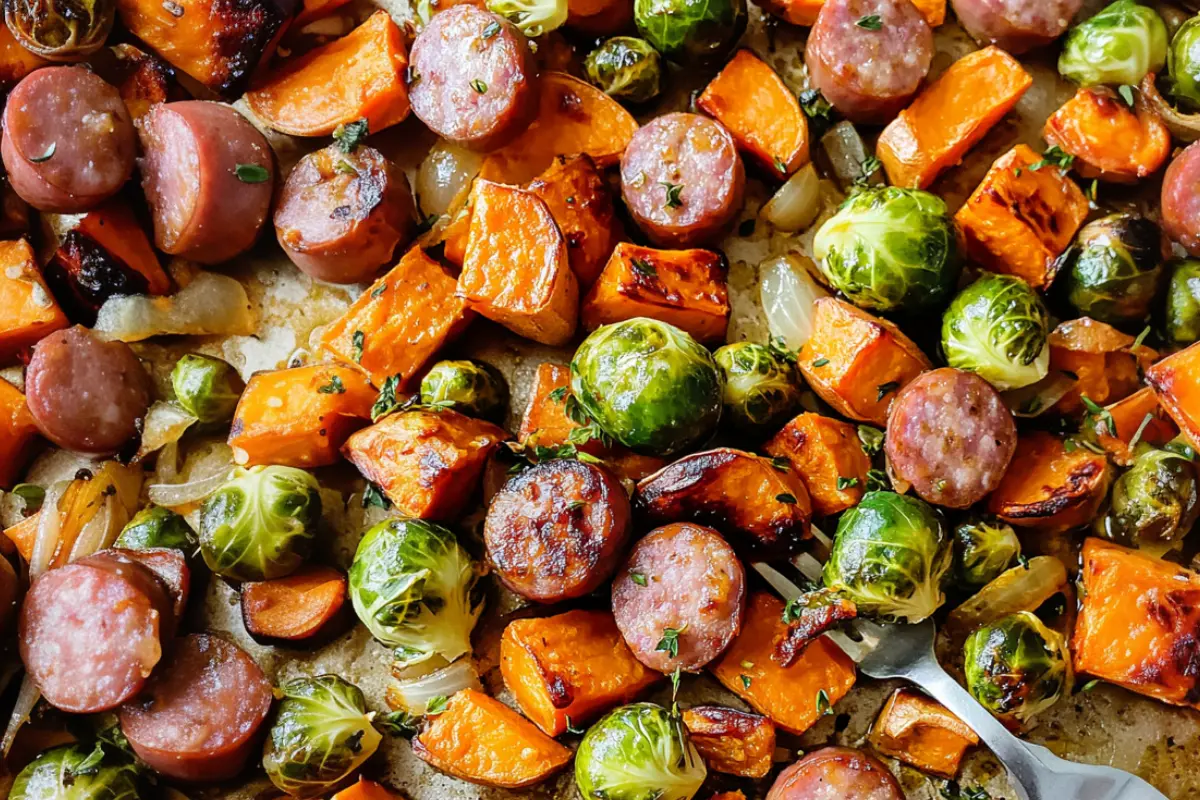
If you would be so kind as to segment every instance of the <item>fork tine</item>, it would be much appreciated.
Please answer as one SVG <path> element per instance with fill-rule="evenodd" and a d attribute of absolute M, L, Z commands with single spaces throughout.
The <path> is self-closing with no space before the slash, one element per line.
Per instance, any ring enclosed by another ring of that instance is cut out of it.
<path fill-rule="evenodd" d="M 824 633 L 823 636 L 831 641 L 836 645 L 850 658 L 857 663 L 862 661 L 874 650 L 874 646 L 869 646 L 864 642 L 855 641 L 841 631 L 832 630 Z"/>
<path fill-rule="evenodd" d="M 762 562 L 755 562 L 750 564 L 785 601 L 790 601 L 796 599 L 803 593 L 801 588 L 788 578 L 777 570 L 769 565 Z"/>

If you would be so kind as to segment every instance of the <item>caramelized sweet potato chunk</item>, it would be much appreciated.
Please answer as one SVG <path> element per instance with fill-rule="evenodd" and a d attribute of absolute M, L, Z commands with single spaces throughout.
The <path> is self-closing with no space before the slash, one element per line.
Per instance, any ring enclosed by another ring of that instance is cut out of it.
<path fill-rule="evenodd" d="M 1149 348 L 1141 345 L 1134 349 L 1135 339 L 1106 324 L 1086 317 L 1060 323 L 1049 336 L 1050 358 L 1050 369 L 1064 371 L 1075 375 L 1078 380 L 1074 387 L 1055 404 L 1054 408 L 1064 415 L 1078 415 L 1085 411 L 1083 396 L 1099 405 L 1115 402 L 1134 392 L 1141 384 L 1140 374 L 1152 363 L 1157 354 Z"/>
<path fill-rule="evenodd" d="M 979 742 L 978 736 L 965 724 L 940 704 L 924 695 L 909 689 L 897 689 L 890 697 L 874 724 L 868 738 L 874 748 L 885 755 L 896 758 L 923 771 L 953 780 L 967 750 Z"/>
<path fill-rule="evenodd" d="M 68 320 L 47 287 L 35 261 L 32 249 L 25 240 L 0 242 L 0 306 L 0 359 L 5 363 L 13 363 L 21 352 L 31 347 L 50 333 L 68 326 Z"/>
<path fill-rule="evenodd" d="M 399 800 L 399 796 L 391 792 L 379 783 L 365 779 L 360 775 L 356 783 L 332 796 L 331 800 Z"/>
<path fill-rule="evenodd" d="M 329 634 L 336 633 L 347 618 L 347 580 L 344 574 L 328 565 L 310 564 L 283 578 L 243 583 L 240 588 L 240 604 L 245 630 L 256 639 L 267 643 L 298 644 L 325 641 Z"/>
<path fill-rule="evenodd" d="M 988 511 L 1012 525 L 1037 528 L 1048 532 L 1068 530 L 1091 520 L 1105 497 L 1111 476 L 1106 457 L 1091 451 L 1045 431 L 1031 431 L 1020 435 L 1010 467 L 988 500 Z"/>
<path fill-rule="evenodd" d="M 0 488 L 7 490 L 11 489 L 21 475 L 32 454 L 32 447 L 38 435 L 38 429 L 28 408 L 24 394 L 4 380 L 0 380 Z"/>
<path fill-rule="evenodd" d="M 837 627 L 841 622 L 856 618 L 858 613 L 856 604 L 838 591 L 820 588 L 806 593 L 788 603 L 783 618 L 787 626 L 786 632 L 777 639 L 772 657 L 783 667 L 791 666 L 811 643 L 824 633 Z"/>
<path fill-rule="evenodd" d="M 1095 435 L 1098 444 L 1108 452 L 1110 458 L 1120 466 L 1129 466 L 1135 456 L 1130 445 L 1136 435 L 1138 441 L 1160 447 L 1178 435 L 1178 428 L 1160 404 L 1158 398 L 1150 387 L 1143 387 L 1127 397 L 1105 407 L 1116 430 L 1116 436 L 1112 435 L 1106 418 L 1096 417 L 1091 420 L 1092 431 Z"/>
<path fill-rule="evenodd" d="M 1172 418 L 1180 430 L 1196 445 L 1200 445 L 1200 341 L 1159 361 L 1146 371 L 1145 379 L 1157 396 L 1159 402 Z"/>
<path fill-rule="evenodd" d="M 1158 171 L 1168 159 L 1171 147 L 1171 136 L 1166 124 L 1144 100 L 1139 100 L 1134 111 L 1116 93 L 1106 87 L 1080 88 L 1075 96 L 1048 118 L 1043 129 L 1043 139 L 1076 157 L 1072 165 L 1081 176 L 1121 183 L 1133 183 Z"/>
<path fill-rule="evenodd" d="M 721 706 L 694 706 L 684 711 L 682 717 L 691 741 L 713 770 L 742 777 L 764 778 L 771 769 L 776 741 L 775 725 L 766 717 Z"/>
<path fill-rule="evenodd" d="M 5 24 L 4 30 L 0 30 L 0 84 L 6 91 L 35 69 L 52 63 L 36 55 L 20 44 Z"/>
<path fill-rule="evenodd" d="M 117 44 L 98 54 L 93 59 L 94 67 L 99 75 L 117 88 L 133 120 L 137 120 L 146 114 L 152 105 L 175 99 L 184 99 L 185 94 L 177 82 L 174 69 L 157 56 L 145 52 L 131 44 Z"/>
<path fill-rule="evenodd" d="M 587 155 L 556 156 L 550 167 L 529 184 L 528 190 L 544 201 L 567 243 L 569 264 L 583 290 L 594 283 L 623 233 L 621 224 L 616 218 L 611 194 L 601 174 Z M 451 239 L 447 233 L 446 251 L 451 250 Z"/>
<path fill-rule="evenodd" d="M 806 411 L 797 416 L 764 445 L 765 452 L 777 458 L 783 458 L 804 482 L 812 502 L 814 514 L 818 516 L 831 516 L 856 505 L 864 494 L 871 463 L 858 438 L 856 427 L 846 422 Z"/>

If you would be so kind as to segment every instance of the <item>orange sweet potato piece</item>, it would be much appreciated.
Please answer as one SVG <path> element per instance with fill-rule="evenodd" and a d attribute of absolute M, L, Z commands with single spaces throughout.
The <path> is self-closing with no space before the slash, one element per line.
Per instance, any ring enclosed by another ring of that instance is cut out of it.
<path fill-rule="evenodd" d="M 877 318 L 850 304 L 832 297 L 823 297 L 816 300 L 811 335 L 800 351 L 797 363 L 810 387 L 833 408 L 845 416 L 882 427 L 886 425 L 888 408 L 896 392 L 923 371 L 931 369 L 931 363 L 921 350 L 891 322 Z"/>
<path fill-rule="evenodd" d="M 10 489 L 21 475 L 32 453 L 32 446 L 38 434 L 38 429 L 28 408 L 24 394 L 4 380 L 0 380 L 0 488 Z"/>
<path fill-rule="evenodd" d="M 1083 545 L 1079 612 L 1071 645 L 1076 673 L 1105 680 L 1173 705 L 1200 707 L 1200 675 L 1195 668 L 1196 631 L 1200 629 L 1200 575 L 1169 562 L 1095 538 L 1088 538 Z"/>
<path fill-rule="evenodd" d="M 1048 289 L 1056 274 L 1056 259 L 1068 246 L 1088 213 L 1088 201 L 1076 184 L 1053 166 L 1029 169 L 1042 158 L 1026 145 L 1020 144 L 996 160 L 984 179 L 955 215 L 970 257 L 989 271 L 1016 276 L 1040 290 Z"/>
<path fill-rule="evenodd" d="M 878 139 L 876 153 L 893 185 L 923 189 L 928 187 L 942 171 L 960 162 L 963 157 L 1017 102 L 1032 84 L 1032 78 L 1012 56 L 994 45 L 968 54 L 953 64 L 888 125 Z"/>
<path fill-rule="evenodd" d="M 362 374 L 348 367 L 330 364 L 286 369 L 258 373 L 250 379 L 237 405 L 228 441 L 234 452 L 234 460 L 243 467 L 267 464 L 308 468 L 333 464 L 340 460 L 339 449 L 351 433 L 369 423 L 373 404 L 377 394 Z"/>
<path fill-rule="evenodd" d="M 379 10 L 349 34 L 285 63 L 245 95 L 251 110 L 273 129 L 295 136 L 323 136 L 331 134 L 338 125 L 365 119 L 372 134 L 405 120 L 410 110 L 405 73 L 409 62 L 403 34 L 387 12 Z"/>
<path fill-rule="evenodd" d="M 574 335 L 578 320 L 578 282 L 570 268 L 566 243 L 545 203 L 531 192 L 479 179 L 475 186 L 469 238 L 457 292 L 477 312 L 527 338 L 552 346 L 565 344 Z"/>
<path fill-rule="evenodd" d="M 501 638 L 501 672 L 504 682 L 524 714 L 548 735 L 556 736 L 594 719 L 614 707 L 630 702 L 661 678 L 660 674 L 647 668 L 637 660 L 622 638 L 611 613 L 605 611 L 573 610 L 553 617 L 521 619 L 508 623 Z"/>
<path fill-rule="evenodd" d="M 920 693 L 907 689 L 897 689 L 890 697 L 871 729 L 869 740 L 874 748 L 885 755 L 896 758 L 923 771 L 949 779 L 955 778 L 966 750 L 980 742 L 973 730 L 937 702 Z"/>
<path fill-rule="evenodd" d="M 818 414 L 805 412 L 797 416 L 763 446 L 769 455 L 785 459 L 806 485 L 816 516 L 832 516 L 857 504 L 865 491 L 871 461 L 863 449 L 854 425 Z"/>
<path fill-rule="evenodd" d="M 582 33 L 597 36 L 605 36 L 621 32 L 629 27 L 634 17 L 634 0 L 569 0 L 567 26 Z"/>
<path fill-rule="evenodd" d="M 300 10 L 294 22 L 294 28 L 302 28 L 312 22 L 330 15 L 347 4 L 351 0 L 302 0 Z"/>
<path fill-rule="evenodd" d="M 528 129 L 510 144 L 488 155 L 479 173 L 483 179 L 510 184 L 526 184 L 548 168 L 556 155 L 586 154 L 591 157 L 597 167 L 603 169 L 618 162 L 638 125 L 634 117 L 618 103 L 593 86 L 564 73 L 550 72 L 542 75 L 538 115 Z"/>
<path fill-rule="evenodd" d="M 585 298 L 581 311 L 584 327 L 591 331 L 600 326 L 637 317 L 649 317 L 673 324 L 702 342 L 724 341 L 730 311 L 726 279 L 727 265 L 722 254 L 702 249 L 676 250 L 660 250 L 627 243 L 617 245 L 599 277 Z"/>
<path fill-rule="evenodd" d="M 400 800 L 399 796 L 393 793 L 380 784 L 373 781 L 367 780 L 360 775 L 356 783 L 332 796 L 331 800 Z"/>
<path fill-rule="evenodd" d="M 35 69 L 52 63 L 36 55 L 20 44 L 8 28 L 4 25 L 4 30 L 0 31 L 0 83 L 5 89 L 10 88 Z"/>
<path fill-rule="evenodd" d="M 767 12 L 791 24 L 807 27 L 814 25 L 821 8 L 824 4 L 824 0 L 768 0 L 762 6 Z M 930 27 L 938 27 L 945 22 L 946 0 L 913 0 L 913 4 L 922 13 Z"/>
<path fill-rule="evenodd" d="M 1141 386 L 1141 374 L 1152 362 L 1157 355 L 1151 348 L 1140 345 L 1134 349 L 1135 339 L 1107 324 L 1085 317 L 1060 323 L 1049 336 L 1050 369 L 1068 372 L 1079 378 L 1074 387 L 1055 404 L 1054 409 L 1065 415 L 1076 415 L 1085 412 L 1082 395 L 1100 406 L 1125 398 Z"/>
<path fill-rule="evenodd" d="M 152 105 L 186 97 L 183 91 L 178 85 L 174 70 L 161 59 L 130 44 L 117 44 L 96 54 L 92 60 L 93 67 L 100 76 L 117 88 L 132 118 L 136 121 L 146 114 Z"/>
<path fill-rule="evenodd" d="M 37 266 L 33 251 L 26 240 L 0 241 L 0 333 L 0 362 L 13 363 L 21 352 L 54 331 L 67 327 L 68 320 L 48 289 Z"/>
<path fill-rule="evenodd" d="M 783 180 L 810 161 L 810 148 L 807 119 L 797 98 L 773 69 L 749 50 L 740 49 L 703 91 L 697 101 L 697 106 L 722 124 L 733 136 L 739 149 L 751 156 L 768 175 Z"/>
<path fill-rule="evenodd" d="M 776 741 L 775 724 L 765 717 L 721 706 L 695 706 L 684 711 L 682 717 L 691 741 L 713 770 L 742 777 L 755 778 L 765 777 L 772 767 Z"/>
<path fill-rule="evenodd" d="M 351 436 L 343 447 L 343 453 L 366 478 L 379 486 L 400 513 L 413 517 L 434 520 L 451 520 L 463 513 L 471 496 L 478 489 L 484 466 L 491 452 L 509 436 L 506 432 L 493 424 L 445 409 L 436 411 L 417 409 L 390 415 Z"/>
<path fill-rule="evenodd" d="M 556 157 L 549 168 L 529 184 L 528 189 L 545 203 L 567 243 L 569 264 L 583 290 L 594 283 L 623 233 L 615 214 L 611 194 L 603 177 L 587 155 L 561 156 Z M 449 236 L 446 250 L 450 251 Z"/>
<path fill-rule="evenodd" d="M 473 689 L 463 689 L 450 698 L 446 711 L 431 718 L 422 732 L 413 739 L 413 753 L 436 768 L 462 780 L 482 785 L 513 789 L 540 783 L 566 766 L 572 756 L 572 751 L 555 741 L 503 703 Z"/>
<path fill-rule="evenodd" d="M 329 566 L 310 564 L 283 578 L 243 583 L 240 588 L 240 606 L 246 632 L 259 641 L 293 643 L 319 640 L 337 628 L 347 612 L 347 580 L 345 574 Z"/>
<path fill-rule="evenodd" d="M 439 263 L 428 257 L 420 247 L 413 247 L 405 253 L 397 265 L 359 296 L 342 317 L 334 321 L 321 336 L 320 347 L 346 363 L 355 365 L 367 374 L 374 385 L 381 388 L 389 376 L 399 376 L 400 388 L 406 388 L 442 347 L 461 333 L 475 316 L 455 294 L 457 282 Z"/>
<path fill-rule="evenodd" d="M 1140 98 L 1134 111 L 1116 93 L 1105 87 L 1080 88 L 1075 96 L 1048 118 L 1043 129 L 1043 138 L 1051 145 L 1055 145 L 1075 158 L 1073 166 L 1080 176 L 1121 183 L 1133 183 L 1158 171 L 1167 160 L 1171 149 L 1171 133 L 1156 112 Z"/>
<path fill-rule="evenodd" d="M 1045 431 L 1031 431 L 1020 435 L 1010 467 L 988 500 L 988 511 L 1012 525 L 1038 528 L 1048 532 L 1069 530 L 1091 520 L 1105 497 L 1111 476 L 1106 457 Z"/>
<path fill-rule="evenodd" d="M 1169 414 L 1182 433 L 1186 435 L 1194 445 L 1200 445 L 1200 343 L 1196 343 L 1157 362 L 1145 372 L 1145 381 L 1154 390 L 1160 404 Z"/>
<path fill-rule="evenodd" d="M 786 634 L 786 627 L 782 619 L 784 603 L 773 595 L 759 591 L 749 598 L 742 630 L 723 656 L 710 667 L 715 677 L 728 689 L 785 730 L 800 735 L 816 723 L 824 711 L 818 707 L 818 695 L 823 689 L 831 707 L 844 697 L 854 685 L 856 677 L 855 663 L 824 636 L 812 642 L 794 663 L 787 667 L 780 666 L 773 658 L 776 639 Z"/>
<path fill-rule="evenodd" d="M 1160 447 L 1178 435 L 1178 428 L 1160 404 L 1158 398 L 1150 387 L 1143 387 L 1127 397 L 1105 407 L 1117 431 L 1116 437 L 1111 434 L 1107 420 L 1098 416 L 1091 419 L 1091 428 L 1098 444 L 1108 452 L 1110 458 L 1119 465 L 1127 466 L 1133 462 L 1134 454 L 1130 445 L 1134 436 L 1138 436 L 1137 441 Z"/>

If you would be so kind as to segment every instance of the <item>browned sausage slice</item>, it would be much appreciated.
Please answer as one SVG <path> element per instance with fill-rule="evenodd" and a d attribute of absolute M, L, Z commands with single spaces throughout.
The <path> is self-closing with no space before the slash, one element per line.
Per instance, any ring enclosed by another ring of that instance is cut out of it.
<path fill-rule="evenodd" d="M 93 713 L 112 709 L 134 696 L 143 686 L 162 654 L 162 631 L 173 624 L 171 602 L 161 582 L 151 571 L 135 563 L 92 563 L 76 562 L 47 572 L 35 579 L 22 606 L 19 625 L 19 649 L 27 671 L 49 704 L 72 713 Z"/>
<path fill-rule="evenodd" d="M 679 112 L 658 117 L 635 132 L 621 160 L 621 181 L 624 200 L 635 221 L 650 239 L 661 246 L 683 248 L 704 244 L 719 236 L 739 213 L 743 200 L 745 173 L 732 136 L 718 123 L 703 116 Z"/>
<path fill-rule="evenodd" d="M 183 101 L 156 105 L 139 122 L 139 135 L 144 153 L 139 162 L 143 186 L 152 214 L 156 245 L 164 252 L 208 264 L 226 261 L 252 246 L 267 216 L 272 196 L 275 167 L 271 151 L 265 138 L 244 117 L 230 106 L 209 101 Z"/>
<path fill-rule="evenodd" d="M 397 246 L 407 243 L 415 226 L 415 208 L 408 181 L 403 172 L 375 149 L 363 145 L 346 154 L 335 145 L 304 156 L 285 180 L 274 216 L 274 224 L 278 241 L 291 260 L 305 273 L 315 278 L 336 283 L 356 283 L 370 280 L 381 266 L 390 263 Z"/>
<path fill-rule="evenodd" d="M 881 761 L 862 751 L 840 747 L 826 747 L 810 753 L 781 772 L 768 792 L 765 800 L 904 800 L 905 796 L 895 778 Z"/>
<path fill-rule="evenodd" d="M 1161 206 L 1164 229 L 1170 238 L 1178 242 L 1194 256 L 1200 256 L 1200 143 L 1192 143 L 1171 162 L 1165 173 L 1161 193 Z"/>
<path fill-rule="evenodd" d="M 493 150 L 509 142 L 529 125 L 537 111 L 536 64 L 525 35 L 511 23 L 474 5 L 461 4 L 435 15 L 416 38 L 411 51 L 410 100 L 414 114 L 439 136 L 476 150 Z"/>
<path fill-rule="evenodd" d="M 934 52 L 932 32 L 920 11 L 908 0 L 829 0 L 823 5 L 806 44 L 805 59 L 811 81 L 837 110 L 852 121 L 864 123 L 885 123 L 907 105 L 928 73 Z"/>
<path fill-rule="evenodd" d="M 1024 53 L 1033 48 L 1049 43 L 1063 34 L 1083 5 L 1082 0 L 951 0 L 954 11 L 964 29 L 982 45 L 995 44 L 1015 55 Z"/>
<path fill-rule="evenodd" d="M 636 657 L 646 666 L 669 674 L 677 668 L 694 673 L 722 654 L 740 630 L 745 606 L 745 570 L 729 545 L 712 529 L 688 523 L 676 523 L 657 528 L 636 544 L 612 585 L 612 606 L 617 626 Z"/>
<path fill-rule="evenodd" d="M 173 548 L 150 548 L 139 550 L 112 548 L 97 553 L 79 562 L 93 564 L 106 562 L 119 563 L 134 562 L 154 573 L 166 589 L 171 602 L 175 630 L 182 621 L 190 591 L 190 570 L 182 552 Z"/>
<path fill-rule="evenodd" d="M 150 378 L 129 346 L 119 341 L 103 342 L 86 328 L 77 326 L 51 334 L 36 344 L 26 375 L 26 400 L 34 420 L 42 434 L 60 447 L 88 454 L 105 455 L 114 453 L 138 435 L 140 422 L 147 412 L 150 399 Z"/>
<path fill-rule="evenodd" d="M 1016 448 L 1017 433 L 1013 415 L 997 392 L 987 381 L 975 374 L 951 368 L 942 368 L 924 373 L 903 388 L 890 407 L 887 429 L 886 453 L 894 475 L 911 483 L 919 496 L 931 503 L 953 508 L 967 508 L 982 499 L 996 487 L 1007 469 Z"/>
<path fill-rule="evenodd" d="M 85 211 L 116 193 L 132 174 L 135 154 L 135 135 L 132 121 L 118 90 L 85 68 L 74 66 L 40 68 L 23 79 L 12 91 L 5 105 L 0 153 L 15 192 L 30 205 L 42 211 L 73 213 Z"/>
<path fill-rule="evenodd" d="M 215 781 L 228 779 L 239 773 L 256 747 L 256 735 L 267 717 L 272 699 L 272 686 L 260 668 L 244 650 L 216 636 L 193 634 L 175 642 L 173 654 L 139 697 L 121 707 L 119 714 L 121 729 L 139 758 L 164 776 L 186 781 Z"/>
<path fill-rule="evenodd" d="M 631 530 L 631 508 L 628 496 L 618 480 L 604 468 L 574 460 L 558 459 L 540 463 L 512 477 L 493 498 L 485 521 L 484 536 L 488 559 L 502 583 L 518 595 L 540 602 L 556 602 L 580 597 L 594 591 L 611 576 L 619 561 Z"/>

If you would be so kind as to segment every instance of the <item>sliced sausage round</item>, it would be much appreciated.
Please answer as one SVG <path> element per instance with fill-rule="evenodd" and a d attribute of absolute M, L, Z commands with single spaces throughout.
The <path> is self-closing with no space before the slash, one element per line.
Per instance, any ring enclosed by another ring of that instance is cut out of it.
<path fill-rule="evenodd" d="M 270 208 L 275 170 L 272 153 L 266 139 L 239 113 L 228 105 L 206 101 L 182 101 L 156 105 L 139 120 L 139 136 L 144 153 L 139 162 L 143 188 L 151 211 L 156 244 L 163 252 L 207 264 L 226 261 L 253 246 Z"/>
<path fill-rule="evenodd" d="M 538 109 L 536 62 L 525 35 L 514 25 L 500 17 L 471 4 L 460 4 L 435 15 L 415 39 L 410 58 L 410 100 L 413 113 L 435 133 L 444 138 L 475 150 L 493 150 L 511 141 L 531 123 Z"/>
<path fill-rule="evenodd" d="M 24 78 L 10 93 L 4 109 L 0 154 L 15 193 L 36 209 L 49 212 L 76 213 L 90 209 L 117 192 L 132 174 L 136 150 L 135 133 L 131 117 L 117 89 L 89 70 L 79 66 L 56 66 L 36 70 Z"/>
<path fill-rule="evenodd" d="M 631 531 L 631 503 L 620 482 L 604 468 L 576 460 L 558 459 L 539 463 L 509 479 L 491 501 L 483 529 L 488 560 L 502 583 L 515 593 L 534 601 L 551 603 L 581 597 L 600 587 L 615 571 Z"/>
<path fill-rule="evenodd" d="M 766 800 L 904 800 L 905 796 L 894 776 L 880 760 L 862 751 L 841 747 L 826 747 L 810 753 L 783 770 L 778 776 L 766 796 Z"/>
<path fill-rule="evenodd" d="M 741 210 L 745 183 L 744 168 L 731 134 L 716 121 L 694 114 L 678 112 L 658 117 L 635 132 L 621 159 L 621 181 L 623 197 L 631 215 L 649 239 L 660 246 L 682 248 L 704 244 L 720 236 Z"/>
<path fill-rule="evenodd" d="M 27 671 L 49 704 L 72 713 L 95 713 L 115 708 L 141 690 L 162 654 L 162 632 L 174 624 L 171 603 L 164 586 L 154 573 L 137 563 L 93 562 L 80 561 L 46 572 L 34 580 L 22 606 L 19 623 L 19 650 Z"/>
<path fill-rule="evenodd" d="M 28 407 L 41 433 L 60 447 L 78 452 L 97 455 L 111 455 L 135 438 L 150 403 L 151 379 L 128 344 L 117 341 L 103 341 L 86 328 L 76 326 L 50 334 L 35 345 L 26 374 L 26 396 Z"/>
<path fill-rule="evenodd" d="M 951 0 L 952 6 L 961 25 L 978 42 L 984 45 L 996 45 L 1015 55 L 1020 55 L 1035 47 L 1047 44 L 1062 35 L 1082 6 L 1082 0 Z"/>
<path fill-rule="evenodd" d="M 182 551 L 172 548 L 149 548 L 141 550 L 111 548 L 99 552 L 80 561 L 83 563 L 101 563 L 106 561 L 115 563 L 134 562 L 154 573 L 162 583 L 170 598 L 175 628 L 182 622 L 190 591 L 191 574 Z"/>
<path fill-rule="evenodd" d="M 1200 256 L 1200 143 L 1193 143 L 1181 152 L 1168 167 L 1164 176 L 1161 193 L 1161 207 L 1164 229 L 1170 238 L 1178 242 L 1194 256 Z"/>
<path fill-rule="evenodd" d="M 335 145 L 304 156 L 288 176 L 282 188 L 274 215 L 274 225 L 280 246 L 299 269 L 314 278 L 335 283 L 358 283 L 372 279 L 380 267 L 390 263 L 397 246 L 408 242 L 415 227 L 415 207 L 408 181 L 403 172 L 374 148 L 359 146 L 347 154 Z"/>
<path fill-rule="evenodd" d="M 639 661 L 651 668 L 669 674 L 677 668 L 694 673 L 722 654 L 741 629 L 745 603 L 745 571 L 730 545 L 717 533 L 708 527 L 686 523 L 676 523 L 657 528 L 637 543 L 617 575 L 612 587 L 612 608 L 619 631 Z"/>
<path fill-rule="evenodd" d="M 139 696 L 119 709 L 120 728 L 139 758 L 164 776 L 185 781 L 219 781 L 237 776 L 257 747 L 257 734 L 268 715 L 272 700 L 272 685 L 252 658 L 238 646 L 215 636 L 194 633 L 174 643 L 172 655 Z"/>
<path fill-rule="evenodd" d="M 982 499 L 996 487 L 1007 469 L 1016 448 L 1017 432 L 1013 415 L 997 392 L 986 380 L 975 374 L 948 367 L 925 372 L 908 384 L 898 393 L 890 407 L 885 448 L 891 469 L 896 476 L 911 483 L 919 496 L 931 503 L 952 508 L 967 508 Z"/>
<path fill-rule="evenodd" d="M 827 0 L 821 8 L 806 45 L 805 60 L 812 83 L 840 113 L 852 121 L 873 124 L 887 122 L 908 104 L 929 72 L 934 50 L 932 31 L 919 10 L 908 0 Z"/>

